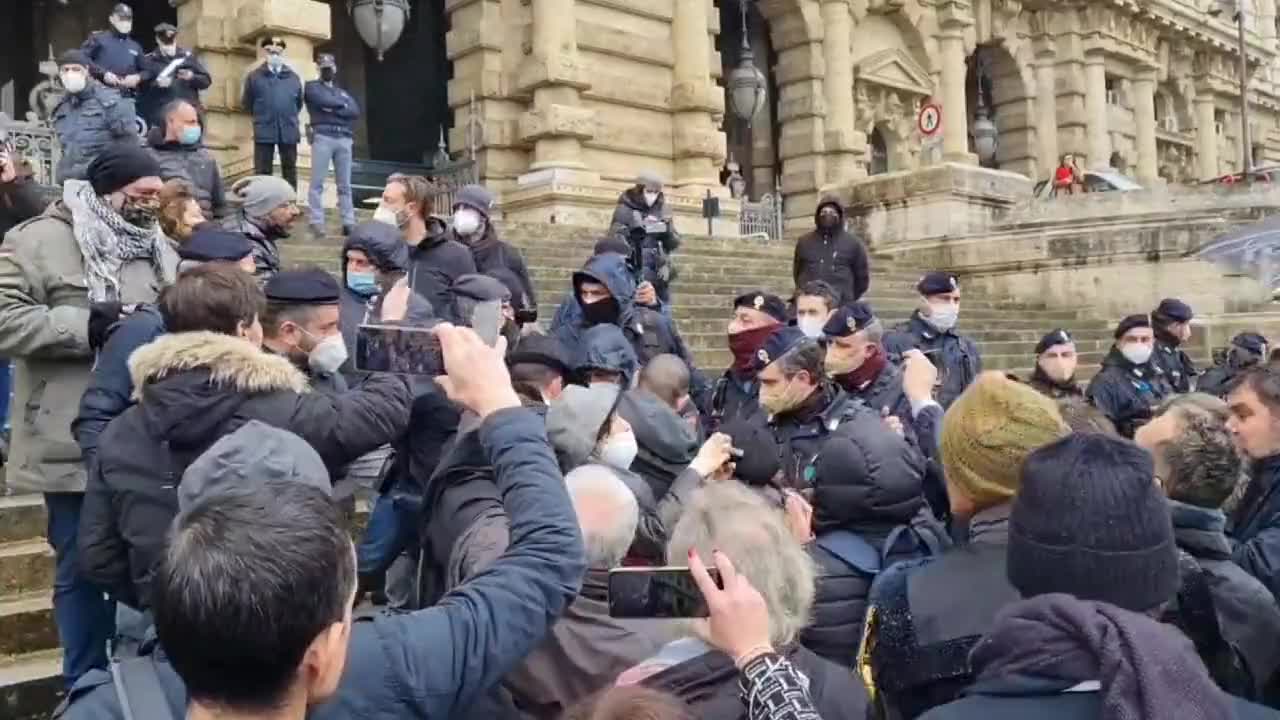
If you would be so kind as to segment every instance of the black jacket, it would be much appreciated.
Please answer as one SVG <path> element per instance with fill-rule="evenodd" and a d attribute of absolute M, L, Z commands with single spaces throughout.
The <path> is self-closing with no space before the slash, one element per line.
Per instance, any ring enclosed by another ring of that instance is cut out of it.
<path fill-rule="evenodd" d="M 938 557 L 900 563 L 881 574 L 872 590 L 867 625 L 869 655 L 860 659 L 864 677 L 869 669 L 877 703 L 906 720 L 918 717 L 930 708 L 953 701 L 972 680 L 969 652 L 992 626 L 999 610 L 1020 598 L 1007 579 L 1008 516 L 1011 506 L 1007 504 L 987 509 L 970 519 L 968 542 L 951 548 Z"/>
<path fill-rule="evenodd" d="M 316 134 L 328 137 L 348 138 L 352 136 L 353 125 L 360 115 L 360 106 L 352 96 L 334 83 L 317 80 L 307 81 L 304 87 L 304 102 L 308 110 L 311 128 Z"/>
<path fill-rule="evenodd" d="M 1252 479 L 1232 519 L 1229 534 L 1233 542 L 1233 559 L 1247 572 L 1261 581 L 1275 597 L 1280 598 L 1280 486 L 1280 454 L 1255 463 L 1252 469 Z"/>
<path fill-rule="evenodd" d="M 1162 619 L 1177 625 L 1193 640 L 1210 673 L 1222 688 L 1240 696 L 1261 701 L 1280 664 L 1280 609 L 1272 595 L 1263 584 L 1240 568 L 1231 558 L 1231 544 L 1225 534 L 1226 519 L 1221 511 L 1169 501 L 1177 545 L 1185 556 L 1182 565 L 1182 581 L 1177 600 Z"/>
<path fill-rule="evenodd" d="M 452 285 L 460 276 L 477 273 L 475 262 L 468 248 L 450 237 L 441 227 L 429 225 L 427 236 L 415 247 L 410 250 L 409 259 L 408 282 L 416 293 L 428 300 L 442 318 L 447 319 L 453 304 Z"/>
<path fill-rule="evenodd" d="M 813 395 L 799 408 L 784 414 L 770 417 L 768 421 L 775 439 L 785 483 L 790 487 L 800 489 L 812 487 L 816 472 L 816 462 L 823 445 L 840 426 L 860 417 L 873 417 L 879 422 L 879 414 L 845 393 L 828 381 L 824 381 Z"/>
<path fill-rule="evenodd" d="M 631 425 L 640 450 L 630 470 L 644 479 L 655 498 L 663 498 L 675 480 L 696 456 L 700 446 L 695 430 L 672 408 L 648 390 L 637 388 L 622 394 L 616 411 Z"/>
<path fill-rule="evenodd" d="M 524 296 L 523 301 L 527 307 L 536 307 L 537 301 L 536 290 L 530 276 L 523 256 L 517 248 L 499 239 L 495 227 L 486 219 L 485 231 L 483 235 L 469 244 L 458 238 L 451 228 L 447 234 L 450 238 L 469 249 L 477 272 L 487 274 L 502 270 L 509 272 L 520 282 Z"/>
<path fill-rule="evenodd" d="M 809 281 L 820 280 L 827 282 L 840 294 L 840 304 L 848 304 L 861 298 L 870 289 L 870 278 L 868 254 L 863 242 L 844 228 L 845 214 L 839 200 L 833 197 L 825 197 L 819 204 L 815 213 L 815 224 L 817 220 L 817 213 L 827 206 L 836 208 L 840 216 L 839 224 L 830 231 L 825 231 L 820 227 L 800 238 L 796 245 L 793 262 L 793 277 L 797 290 Z"/>
<path fill-rule="evenodd" d="M 101 81 L 109 71 L 122 79 L 129 75 L 136 74 L 142 75 L 144 83 L 151 79 L 144 72 L 143 58 L 144 54 L 142 46 L 129 35 L 118 33 L 114 29 L 92 32 L 79 49 L 90 59 L 89 70 L 92 76 Z"/>
<path fill-rule="evenodd" d="M 170 57 L 156 50 L 146 54 L 142 60 L 142 67 L 147 79 L 138 103 L 138 111 L 152 127 L 162 126 L 161 112 L 168 103 L 179 99 L 186 100 L 198 109 L 202 107 L 199 94 L 210 87 L 212 83 L 211 75 L 198 57 L 186 49 L 178 48 L 174 56 Z M 184 62 L 173 72 L 171 82 L 168 87 L 160 87 L 155 81 L 170 64 L 181 57 Z M 186 81 L 177 76 L 182 69 L 192 71 L 192 78 Z"/>
<path fill-rule="evenodd" d="M 304 103 L 303 85 L 297 74 L 286 64 L 281 67 L 278 73 L 272 73 L 264 61 L 246 77 L 241 98 L 241 108 L 253 116 L 254 142 L 265 144 L 298 144 L 301 140 L 299 115 Z"/>
<path fill-rule="evenodd" d="M 15 226 L 42 213 L 48 204 L 41 192 L 40 188 L 29 176 L 23 175 L 20 169 L 19 175 L 12 183 L 0 184 L 0 238 Z"/>
<path fill-rule="evenodd" d="M 917 349 L 927 354 L 937 353 L 933 360 L 939 365 L 941 386 L 937 391 L 937 401 L 946 409 L 973 382 L 982 371 L 981 353 L 973 340 L 957 333 L 954 329 L 941 333 L 924 319 L 917 310 L 908 321 L 896 327 L 885 336 L 883 343 L 885 351 L 893 358 L 898 358 L 908 350 Z"/>
<path fill-rule="evenodd" d="M 1091 381 L 1086 392 L 1088 399 L 1112 421 L 1121 435 L 1127 438 L 1132 438 L 1137 429 L 1150 420 L 1156 407 L 1173 392 L 1162 371 L 1153 361 L 1141 366 L 1134 366 L 1114 346 L 1102 362 L 1102 369 Z"/>
<path fill-rule="evenodd" d="M 761 415 L 761 423 L 765 420 L 758 401 L 759 383 L 754 375 L 741 376 L 731 368 L 723 373 L 721 377 L 707 387 L 706 395 L 699 405 L 707 410 L 703 416 L 702 423 L 707 435 L 717 432 L 723 425 Z"/>
<path fill-rule="evenodd" d="M 1191 358 L 1180 347 L 1180 342 L 1162 329 L 1156 329 L 1156 340 L 1151 362 L 1160 367 L 1170 385 L 1176 393 L 1183 394 L 1191 392 L 1196 379 L 1200 374 Z"/>
<path fill-rule="evenodd" d="M 540 420 L 527 410 L 507 409 L 487 417 L 478 429 L 486 463 L 494 468 L 497 486 L 511 525 L 512 544 L 487 569 L 456 590 L 440 605 L 410 613 L 384 612 L 357 618 L 351 627 L 348 658 L 334 698 L 309 710 L 309 720 L 420 718 L 448 718 L 460 716 L 536 648 L 579 589 L 586 570 L 580 529 Z M 85 676 L 70 694 L 65 720 L 124 720 L 110 671 L 96 670 Z M 164 659 L 151 655 L 173 718 L 183 717 L 187 700 L 180 680 Z M 134 708 L 133 718 L 160 717 L 157 712 Z"/>
<path fill-rule="evenodd" d="M 191 185 L 195 197 L 207 219 L 222 219 L 228 212 L 221 172 L 215 159 L 202 144 L 186 145 L 176 142 L 165 142 L 160 132 L 153 132 L 151 153 L 160 165 L 162 179 L 166 181 L 173 179 L 183 180 Z"/>
<path fill-rule="evenodd" d="M 408 422 L 410 398 L 409 386 L 401 376 L 387 375 L 368 381 L 363 389 L 336 397 L 308 391 L 305 377 L 289 360 L 268 355 L 242 339 L 212 333 L 194 332 L 167 335 L 134 353 L 130 366 L 141 401 L 112 422 L 101 435 L 97 461 L 89 478 L 78 537 L 82 574 L 118 599 L 136 607 L 146 607 L 149 576 L 176 511 L 176 488 L 187 465 L 220 437 L 253 419 L 296 433 L 316 449 L 332 472 L 402 434 Z"/>

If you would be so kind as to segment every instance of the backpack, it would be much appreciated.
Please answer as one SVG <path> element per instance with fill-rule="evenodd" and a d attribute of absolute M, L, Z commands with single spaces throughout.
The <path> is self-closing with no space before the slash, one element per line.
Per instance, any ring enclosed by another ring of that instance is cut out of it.
<path fill-rule="evenodd" d="M 903 537 L 912 539 L 914 553 L 920 556 L 934 556 L 940 554 L 946 545 L 927 529 L 918 529 L 911 525 L 900 525 L 890 532 L 880 551 L 862 536 L 847 530 L 835 530 L 819 536 L 815 541 L 818 546 L 834 555 L 842 562 L 859 573 L 873 578 L 890 565 L 888 559 Z"/>

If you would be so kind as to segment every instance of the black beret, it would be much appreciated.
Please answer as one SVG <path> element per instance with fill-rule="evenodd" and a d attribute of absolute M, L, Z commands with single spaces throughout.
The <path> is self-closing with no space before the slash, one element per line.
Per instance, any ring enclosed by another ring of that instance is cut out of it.
<path fill-rule="evenodd" d="M 917 285 L 917 290 L 921 295 L 926 296 L 949 293 L 959 289 L 959 281 L 956 275 L 950 273 L 934 271 L 924 275 Z"/>
<path fill-rule="evenodd" d="M 507 285 L 497 278 L 479 274 L 467 274 L 457 278 L 449 289 L 456 296 L 484 302 L 497 300 L 509 302 L 511 298 L 511 293 Z"/>
<path fill-rule="evenodd" d="M 103 149 L 87 167 L 86 176 L 97 196 L 105 196 L 119 190 L 143 177 L 161 177 L 161 169 L 155 157 L 135 140 L 122 140 Z"/>
<path fill-rule="evenodd" d="M 1174 298 L 1169 298 L 1161 301 L 1154 313 L 1172 322 L 1185 323 L 1191 321 L 1194 315 L 1191 307 L 1182 301 Z"/>
<path fill-rule="evenodd" d="M 323 270 L 317 269 L 282 271 L 271 277 L 264 286 L 265 296 L 269 301 L 290 304 L 309 305 L 332 304 L 339 303 L 340 291 L 336 278 Z"/>
<path fill-rule="evenodd" d="M 1075 342 L 1067 331 L 1062 329 L 1055 329 L 1046 334 L 1037 344 L 1035 348 L 1035 353 L 1037 356 L 1043 353 L 1053 346 L 1071 343 Z"/>
<path fill-rule="evenodd" d="M 566 377 L 570 375 L 572 371 L 569 365 L 566 351 L 562 343 L 554 337 L 535 333 L 521 337 L 514 347 L 508 351 L 506 358 L 507 366 L 513 366 L 517 364 L 532 364 L 544 366 L 556 370 L 561 376 Z"/>
<path fill-rule="evenodd" d="M 252 244 L 244 234 L 223 229 L 214 223 L 202 223 L 195 230 L 188 240 L 178 248 L 178 255 L 184 260 L 203 262 L 226 261 L 238 261 L 249 255 L 253 249 Z"/>
<path fill-rule="evenodd" d="M 1145 314 L 1136 314 L 1123 318 L 1118 325 L 1114 334 L 1115 339 L 1119 339 L 1132 329 L 1139 328 L 1150 328 L 1151 324 L 1149 316 Z"/>
<path fill-rule="evenodd" d="M 783 326 L 773 332 L 758 352 L 754 366 L 757 371 L 761 370 L 780 358 L 801 343 L 808 339 L 804 332 L 794 326 Z"/>
<path fill-rule="evenodd" d="M 858 301 L 837 309 L 823 328 L 823 335 L 830 337 L 847 337 L 866 328 L 870 324 L 877 320 L 870 305 L 866 302 Z"/>
<path fill-rule="evenodd" d="M 156 25 L 154 31 L 157 36 L 167 36 L 176 35 L 177 29 L 173 24 L 166 22 L 159 23 L 161 24 Z"/>
<path fill-rule="evenodd" d="M 734 299 L 734 309 L 741 307 L 753 309 L 764 313 L 781 323 L 787 322 L 787 310 L 786 303 L 777 296 L 760 290 L 742 294 Z"/>
<path fill-rule="evenodd" d="M 77 48 L 65 51 L 59 55 L 58 62 L 59 66 L 70 65 L 80 65 L 88 67 L 92 64 L 87 55 Z"/>
<path fill-rule="evenodd" d="M 1269 344 L 1266 337 L 1254 332 L 1243 332 L 1236 335 L 1232 340 L 1232 344 L 1243 349 L 1258 355 L 1266 355 Z"/>

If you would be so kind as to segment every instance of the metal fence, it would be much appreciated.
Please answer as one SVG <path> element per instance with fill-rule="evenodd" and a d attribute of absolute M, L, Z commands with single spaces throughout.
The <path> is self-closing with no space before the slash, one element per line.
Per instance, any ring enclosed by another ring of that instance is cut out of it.
<path fill-rule="evenodd" d="M 18 159 L 29 165 L 33 173 L 33 178 L 36 183 L 47 186 L 54 185 L 55 172 L 61 153 L 59 144 L 53 128 L 39 121 L 17 121 L 0 111 L 0 142 L 7 142 L 12 148 Z"/>
<path fill-rule="evenodd" d="M 433 207 L 439 211 L 443 208 L 446 212 L 453 207 L 457 192 L 465 185 L 479 183 L 478 163 L 473 159 L 465 159 L 442 166 L 438 168 L 433 167 L 429 172 L 429 178 L 434 184 L 436 191 L 433 198 Z"/>
<path fill-rule="evenodd" d="M 759 201 L 753 202 L 744 199 L 741 204 L 740 227 L 740 234 L 744 237 L 768 241 L 777 241 L 783 239 L 783 202 L 781 193 L 765 194 Z"/>

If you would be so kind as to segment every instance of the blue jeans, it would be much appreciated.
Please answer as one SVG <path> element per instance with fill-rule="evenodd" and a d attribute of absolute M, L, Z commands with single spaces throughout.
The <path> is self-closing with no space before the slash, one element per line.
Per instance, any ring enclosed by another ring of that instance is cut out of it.
<path fill-rule="evenodd" d="M 364 575 L 377 575 L 385 572 L 400 554 L 415 543 L 417 530 L 413 513 L 401 505 L 392 494 L 382 494 L 377 497 L 371 511 L 364 536 L 357 549 L 357 573 Z"/>
<path fill-rule="evenodd" d="M 342 222 L 343 226 L 355 226 L 355 214 L 351 185 L 352 154 L 353 138 L 340 138 L 316 134 L 312 146 L 312 169 L 308 197 L 310 220 L 311 226 L 324 226 L 324 211 L 322 199 L 324 181 L 328 174 L 331 161 L 334 167 L 336 185 Z"/>
<path fill-rule="evenodd" d="M 46 493 L 44 497 L 48 515 L 47 539 L 55 551 L 56 561 L 53 600 L 53 610 L 63 654 L 63 679 L 69 689 L 81 675 L 92 669 L 107 667 L 107 643 L 114 636 L 115 624 L 114 603 L 107 599 L 103 591 L 82 578 L 79 573 L 77 538 L 83 493 Z"/>
<path fill-rule="evenodd" d="M 12 389 L 11 386 L 11 364 L 9 358 L 0 359 L 0 420 L 2 420 L 4 430 L 8 431 L 10 427 L 9 416 L 9 409 Z"/>

